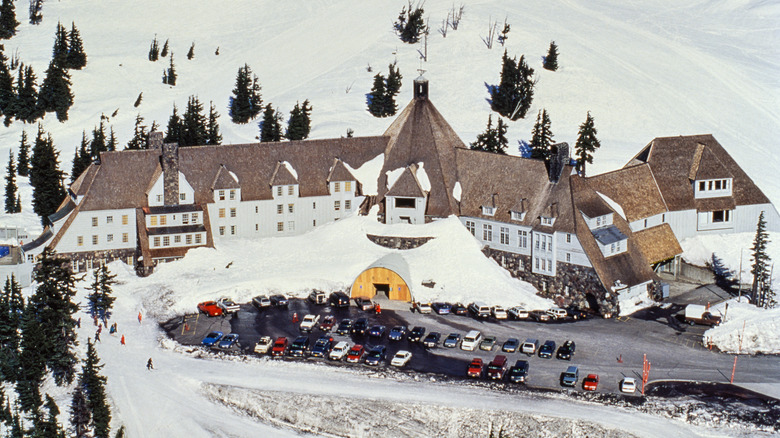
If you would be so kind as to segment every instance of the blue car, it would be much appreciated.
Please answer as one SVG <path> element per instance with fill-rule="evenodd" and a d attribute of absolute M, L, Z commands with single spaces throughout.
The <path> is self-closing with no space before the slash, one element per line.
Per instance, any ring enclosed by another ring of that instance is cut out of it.
<path fill-rule="evenodd" d="M 376 337 L 380 337 L 384 336 L 386 328 L 382 325 L 375 325 L 370 328 L 368 332 L 369 336 Z"/>
<path fill-rule="evenodd" d="M 237 343 L 239 336 L 240 335 L 232 333 L 225 336 L 220 340 L 218 344 L 219 348 L 224 349 L 228 349 L 230 348 Z"/>
<path fill-rule="evenodd" d="M 207 346 L 214 346 L 217 342 L 221 340 L 223 336 L 223 332 L 216 331 L 208 334 L 202 341 L 202 345 Z"/>
<path fill-rule="evenodd" d="M 452 305 L 448 303 L 442 302 L 434 302 L 434 303 L 430 305 L 434 312 L 435 312 L 440 315 L 447 315 L 451 313 Z"/>
<path fill-rule="evenodd" d="M 371 348 L 371 350 L 367 354 L 365 358 L 365 363 L 368 365 L 376 366 L 380 364 L 385 360 L 386 356 L 386 347 L 382 345 L 378 345 Z"/>
<path fill-rule="evenodd" d="M 396 326 L 391 329 L 389 333 L 388 338 L 390 341 L 399 341 L 404 339 L 406 335 L 407 329 L 405 326 Z"/>

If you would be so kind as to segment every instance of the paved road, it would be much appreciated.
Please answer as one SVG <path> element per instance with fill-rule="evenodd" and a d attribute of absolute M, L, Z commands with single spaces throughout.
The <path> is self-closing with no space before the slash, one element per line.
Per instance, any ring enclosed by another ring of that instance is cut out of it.
<path fill-rule="evenodd" d="M 187 317 L 187 328 L 180 317 L 163 325 L 170 335 L 184 345 L 198 345 L 207 332 L 215 330 L 240 334 L 241 349 L 249 353 L 260 336 L 286 336 L 292 339 L 300 335 L 298 324 L 292 324 L 292 315 L 295 311 L 301 319 L 306 313 L 333 314 L 337 322 L 344 318 L 368 317 L 370 324 L 376 322 L 387 326 L 388 330 L 394 325 L 425 326 L 428 332 L 439 331 L 444 336 L 453 332 L 463 334 L 472 329 L 480 330 L 483 334 L 496 336 L 501 343 L 512 336 L 519 339 L 534 338 L 540 341 L 553 340 L 559 345 L 569 338 L 577 343 L 577 352 L 572 362 L 528 356 L 520 353 L 500 353 L 500 345 L 491 352 L 481 351 L 470 352 L 440 347 L 429 350 L 406 341 L 389 342 L 385 336 L 381 341 L 375 338 L 333 335 L 335 339 L 371 345 L 382 343 L 388 346 L 388 358 L 399 349 L 407 349 L 415 355 L 409 365 L 411 370 L 463 377 L 469 360 L 480 356 L 486 363 L 497 354 L 506 354 L 512 365 L 517 358 L 530 361 L 529 387 L 559 388 L 559 375 L 569 365 L 580 365 L 581 378 L 590 373 L 600 374 L 599 392 L 617 392 L 619 380 L 626 376 L 640 377 L 644 353 L 651 363 L 650 380 L 674 379 L 725 382 L 730 380 L 734 356 L 711 351 L 702 346 L 701 337 L 707 327 L 681 324 L 675 315 L 684 308 L 680 305 L 673 305 L 666 309 L 653 308 L 613 320 L 594 319 L 568 323 L 539 323 L 528 321 L 479 321 L 469 317 L 450 315 L 422 315 L 404 310 L 383 310 L 381 315 L 364 313 L 353 307 L 342 309 L 314 305 L 304 300 L 290 300 L 289 309 L 272 308 L 260 311 L 248 304 L 242 305 L 240 311 L 226 317 L 209 318 L 202 315 Z M 780 383 L 780 356 L 739 356 L 734 383 Z M 322 333 L 316 330 L 309 335 L 312 344 Z"/>

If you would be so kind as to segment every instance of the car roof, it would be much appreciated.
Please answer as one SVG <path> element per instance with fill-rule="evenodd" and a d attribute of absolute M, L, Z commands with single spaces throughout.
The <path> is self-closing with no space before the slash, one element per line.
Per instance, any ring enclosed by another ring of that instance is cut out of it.
<path fill-rule="evenodd" d="M 578 367 L 576 366 L 570 366 L 567 368 L 567 372 L 571 372 L 578 371 Z"/>

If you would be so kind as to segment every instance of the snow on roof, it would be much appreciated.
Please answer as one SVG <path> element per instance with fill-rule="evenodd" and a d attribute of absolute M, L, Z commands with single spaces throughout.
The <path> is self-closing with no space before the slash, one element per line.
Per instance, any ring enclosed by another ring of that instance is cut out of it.
<path fill-rule="evenodd" d="M 596 193 L 615 211 L 625 220 L 626 220 L 626 216 L 624 211 L 622 207 L 616 202 L 609 197 L 600 192 L 597 191 Z"/>
<path fill-rule="evenodd" d="M 361 166 L 357 168 L 352 168 L 348 163 L 344 162 L 343 163 L 346 167 L 357 179 L 361 183 L 363 194 L 368 195 L 373 195 L 378 193 L 377 185 L 377 181 L 383 165 L 384 163 L 384 153 L 378 155 L 374 158 L 366 162 Z"/>
<path fill-rule="evenodd" d="M 453 189 L 453 197 L 459 202 L 461 201 L 462 189 L 461 185 L 459 181 L 457 181 L 454 186 Z"/>
<path fill-rule="evenodd" d="M 387 186 L 388 188 L 392 188 L 395 184 L 405 169 L 405 167 L 400 167 L 393 170 L 388 171 L 386 172 L 387 180 Z"/>
<path fill-rule="evenodd" d="M 296 180 L 300 179 L 298 177 L 298 173 L 288 161 L 283 161 L 282 163 L 287 169 L 295 178 Z M 236 176 L 236 181 L 238 181 L 238 179 Z"/>
<path fill-rule="evenodd" d="M 230 171 L 228 171 L 231 176 L 235 179 L 235 181 L 240 183 L 240 181 L 238 177 L 234 172 Z M 295 172 L 291 169 L 290 170 L 291 172 Z"/>
<path fill-rule="evenodd" d="M 431 184 L 427 174 L 424 168 L 424 162 L 417 162 L 418 168 L 416 174 L 416 176 L 421 187 L 424 191 L 429 193 L 431 189 Z"/>

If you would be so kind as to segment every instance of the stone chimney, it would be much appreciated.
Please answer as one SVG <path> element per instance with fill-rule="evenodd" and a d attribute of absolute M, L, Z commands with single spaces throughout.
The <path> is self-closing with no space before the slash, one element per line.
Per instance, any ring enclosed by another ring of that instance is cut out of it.
<path fill-rule="evenodd" d="M 179 178 L 178 143 L 162 143 L 161 165 L 163 172 L 163 177 L 164 205 L 179 205 Z"/>
<path fill-rule="evenodd" d="M 161 150 L 163 147 L 163 133 L 159 131 L 151 131 L 148 136 L 148 149 L 154 149 Z"/>
<path fill-rule="evenodd" d="M 428 98 L 428 80 L 421 75 L 414 80 L 414 100 L 424 100 Z"/>
<path fill-rule="evenodd" d="M 569 148 L 569 144 L 565 143 L 559 143 L 551 146 L 550 157 L 548 163 L 548 177 L 550 182 L 557 183 L 565 166 L 570 163 Z"/>

